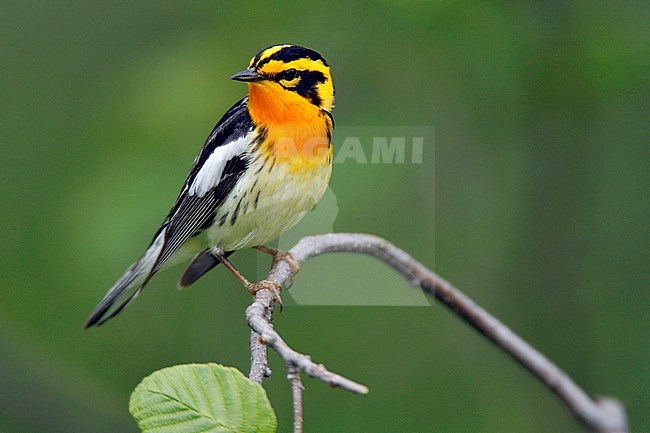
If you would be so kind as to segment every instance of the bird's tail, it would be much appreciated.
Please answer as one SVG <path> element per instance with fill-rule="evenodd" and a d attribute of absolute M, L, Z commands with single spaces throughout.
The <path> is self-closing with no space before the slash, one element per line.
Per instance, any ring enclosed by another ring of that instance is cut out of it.
<path fill-rule="evenodd" d="M 166 228 L 163 228 L 156 236 L 144 255 L 138 260 L 130 266 L 127 270 L 108 291 L 103 299 L 93 310 L 86 321 L 84 327 L 98 326 L 116 315 L 138 295 L 144 286 L 155 273 L 154 269 L 164 245 L 165 239 Z"/>

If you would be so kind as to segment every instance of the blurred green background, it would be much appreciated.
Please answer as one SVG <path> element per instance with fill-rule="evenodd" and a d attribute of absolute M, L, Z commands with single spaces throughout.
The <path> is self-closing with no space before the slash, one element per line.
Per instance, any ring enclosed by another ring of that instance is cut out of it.
<path fill-rule="evenodd" d="M 178 363 L 215 361 L 249 371 L 248 332 L 243 317 L 250 298 L 223 269 L 213 271 L 188 292 L 174 289 L 181 268 L 159 274 L 126 312 L 100 329 L 81 331 L 83 319 L 127 266 L 140 255 L 172 204 L 196 153 L 221 114 L 245 93 L 245 87 L 228 79 L 260 49 L 277 42 L 299 43 L 320 51 L 333 67 L 337 93 L 336 122 L 347 131 L 355 127 L 434 126 L 436 144 L 425 147 L 422 164 L 336 164 L 331 185 L 338 210 L 333 230 L 375 233 L 393 241 L 459 287 L 566 370 L 589 393 L 615 396 L 627 404 L 632 431 L 650 431 L 650 336 L 648 276 L 649 203 L 648 182 L 650 5 L 646 2 L 337 2 L 228 3 L 216 2 L 62 2 L 7 1 L 0 18 L 1 176 L 0 432 L 137 432 L 127 409 L 130 392 L 143 377 L 160 368 Z M 582 432 L 558 400 L 521 368 L 442 307 L 291 306 L 273 320 L 288 342 L 334 370 L 371 387 L 370 395 L 357 397 L 305 378 L 306 432 Z M 388 269 L 365 257 L 341 256 L 315 260 L 306 265 L 293 288 L 319 286 L 354 292 L 382 287 L 411 290 Z M 265 384 L 284 432 L 291 426 L 290 391 L 281 362 L 273 353 L 270 364 L 276 373 Z M 255 273 L 260 259 L 251 251 L 233 257 L 244 273 Z"/>

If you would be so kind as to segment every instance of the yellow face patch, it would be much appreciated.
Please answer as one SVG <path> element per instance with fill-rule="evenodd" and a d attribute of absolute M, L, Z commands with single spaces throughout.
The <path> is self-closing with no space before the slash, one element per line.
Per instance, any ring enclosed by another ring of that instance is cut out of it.
<path fill-rule="evenodd" d="M 330 68 L 320 60 L 313 60 L 309 58 L 302 58 L 287 62 L 279 60 L 271 60 L 263 63 L 257 72 L 265 76 L 271 77 L 280 76 L 284 72 L 293 69 L 299 72 L 304 71 L 316 72 L 322 74 L 324 80 L 315 84 L 316 88 L 316 93 L 320 101 L 320 108 L 329 111 L 333 108 L 334 90 Z M 279 83 L 286 87 L 296 87 L 300 82 L 300 78 L 288 81 L 280 79 Z M 269 85 L 269 82 L 264 81 L 253 84 Z M 262 63 L 261 59 L 258 63 Z"/>
<path fill-rule="evenodd" d="M 282 124 L 307 124 L 318 119 L 320 108 L 310 103 L 304 98 L 296 93 L 283 88 L 279 83 L 272 81 L 261 81 L 259 82 L 249 83 L 249 108 L 252 119 L 257 123 L 269 125 Z"/>

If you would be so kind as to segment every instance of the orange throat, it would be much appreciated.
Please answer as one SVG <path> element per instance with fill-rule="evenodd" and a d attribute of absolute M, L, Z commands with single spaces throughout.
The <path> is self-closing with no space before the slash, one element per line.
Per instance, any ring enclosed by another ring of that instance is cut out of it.
<path fill-rule="evenodd" d="M 248 106 L 251 117 L 255 124 L 261 126 L 265 134 L 261 144 L 265 156 L 273 158 L 278 162 L 286 162 L 290 164 L 292 171 L 312 170 L 315 166 L 330 165 L 332 152 L 330 141 L 333 124 L 328 114 L 301 96 L 283 89 L 279 85 L 260 83 L 249 83 L 249 95 Z"/>

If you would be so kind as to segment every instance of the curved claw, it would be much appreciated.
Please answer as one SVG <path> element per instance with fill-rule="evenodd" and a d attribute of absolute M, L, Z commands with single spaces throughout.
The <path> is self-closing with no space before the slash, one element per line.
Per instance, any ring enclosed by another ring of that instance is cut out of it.
<path fill-rule="evenodd" d="M 275 248 L 261 245 L 254 248 L 272 256 L 273 260 L 272 266 L 274 266 L 277 262 L 281 260 L 286 262 L 291 269 L 291 275 L 285 286 L 290 287 L 293 283 L 294 277 L 299 273 L 300 269 L 300 265 L 291 252 L 282 250 Z"/>
<path fill-rule="evenodd" d="M 250 294 L 254 296 L 261 290 L 267 290 L 272 293 L 273 300 L 280 308 L 280 312 L 284 311 L 283 310 L 283 305 L 282 300 L 280 294 L 281 290 L 281 286 L 277 283 L 267 280 L 263 280 L 256 283 L 250 283 L 246 285 L 246 287 Z"/>

